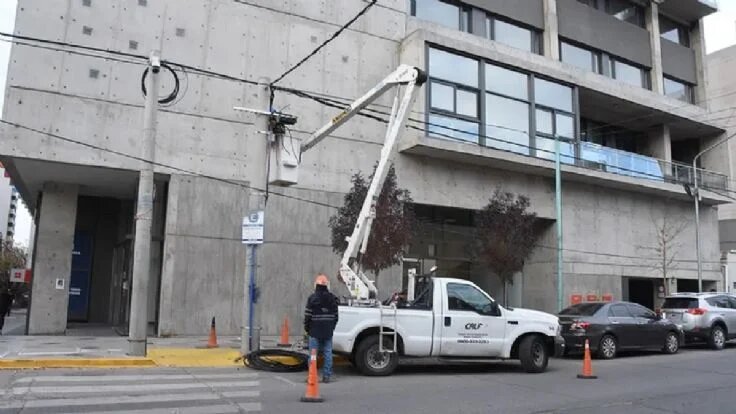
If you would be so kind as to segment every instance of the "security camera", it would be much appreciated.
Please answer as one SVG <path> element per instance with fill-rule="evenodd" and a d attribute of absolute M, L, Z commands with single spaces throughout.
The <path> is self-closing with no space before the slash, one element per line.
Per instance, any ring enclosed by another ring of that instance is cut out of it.
<path fill-rule="evenodd" d="M 160 71 L 161 67 L 161 61 L 159 56 L 152 54 L 150 58 L 150 63 L 152 71 L 157 74 Z"/>

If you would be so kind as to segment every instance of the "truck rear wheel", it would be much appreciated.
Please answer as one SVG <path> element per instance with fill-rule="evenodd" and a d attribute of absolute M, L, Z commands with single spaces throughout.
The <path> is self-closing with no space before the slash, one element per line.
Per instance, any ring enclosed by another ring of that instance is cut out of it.
<path fill-rule="evenodd" d="M 519 346 L 519 357 L 524 370 L 529 373 L 539 373 L 544 372 L 548 364 L 549 353 L 543 338 L 537 335 L 531 335 L 523 338 Z"/>
<path fill-rule="evenodd" d="M 355 365 L 362 374 L 368 376 L 387 376 L 392 374 L 398 366 L 399 358 L 398 353 L 392 352 L 379 352 L 379 339 L 378 335 L 373 335 L 365 338 L 358 344 L 354 359 Z M 390 338 L 384 338 L 384 348 L 392 348 L 393 344 Z"/>

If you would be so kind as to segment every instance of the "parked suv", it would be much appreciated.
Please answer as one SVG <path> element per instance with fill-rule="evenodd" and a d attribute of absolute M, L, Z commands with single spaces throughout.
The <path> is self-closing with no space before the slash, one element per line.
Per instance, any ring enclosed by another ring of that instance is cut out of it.
<path fill-rule="evenodd" d="M 680 326 L 684 332 L 686 339 L 692 341 L 704 340 L 714 349 L 718 350 L 723 349 L 727 340 L 736 338 L 736 295 L 725 293 L 709 292 L 711 293 L 678 293 L 667 297 L 662 307 L 663 316 Z"/>

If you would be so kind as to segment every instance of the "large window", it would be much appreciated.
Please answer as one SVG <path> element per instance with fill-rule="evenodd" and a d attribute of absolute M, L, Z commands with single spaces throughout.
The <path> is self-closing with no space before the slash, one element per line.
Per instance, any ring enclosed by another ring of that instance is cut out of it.
<path fill-rule="evenodd" d="M 412 0 L 411 7 L 412 15 L 418 18 L 434 22 L 454 29 L 466 31 L 470 31 L 470 14 L 468 8 L 457 3 L 448 1 L 432 0 Z"/>
<path fill-rule="evenodd" d="M 659 28 L 661 37 L 686 47 L 690 47 L 689 30 L 687 26 L 677 23 L 670 19 L 662 15 L 659 15 Z"/>
<path fill-rule="evenodd" d="M 601 73 L 601 54 L 572 44 L 561 40 L 561 61 L 595 73 Z"/>
<path fill-rule="evenodd" d="M 646 88 L 649 88 L 648 71 L 644 69 L 622 61 L 617 59 L 611 59 L 611 70 L 612 76 L 616 79 L 634 86 Z"/>
<path fill-rule="evenodd" d="M 554 157 L 554 143 L 558 138 L 562 143 L 561 152 L 565 162 L 573 162 L 576 133 L 576 121 L 573 88 L 568 86 L 510 68 L 430 48 L 429 53 L 429 134 L 437 137 L 478 143 L 492 148 L 550 159 Z"/>
<path fill-rule="evenodd" d="M 664 89 L 665 95 L 686 102 L 693 103 L 693 88 L 690 84 L 676 80 L 671 78 L 665 77 L 664 80 Z"/>
<path fill-rule="evenodd" d="M 486 31 L 487 35 L 490 39 L 513 47 L 531 52 L 537 53 L 541 53 L 540 41 L 540 37 L 537 31 L 512 23 L 499 19 L 494 16 L 488 16 L 486 19 Z"/>
<path fill-rule="evenodd" d="M 430 114 L 429 119 L 429 132 L 437 136 L 473 142 L 478 142 L 480 117 L 479 112 L 479 61 L 432 48 L 429 51 L 429 72 L 431 76 L 429 87 Z"/>

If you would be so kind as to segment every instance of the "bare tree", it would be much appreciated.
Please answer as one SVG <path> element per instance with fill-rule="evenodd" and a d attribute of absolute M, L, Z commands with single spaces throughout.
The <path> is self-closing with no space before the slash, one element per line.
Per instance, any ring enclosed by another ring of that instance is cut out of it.
<path fill-rule="evenodd" d="M 664 208 L 662 216 L 656 217 L 652 214 L 651 219 L 655 238 L 653 246 L 640 246 L 640 248 L 651 252 L 651 264 L 648 266 L 660 275 L 663 282 L 665 295 L 669 295 L 669 280 L 673 271 L 677 269 L 677 260 L 682 244 L 680 237 L 687 227 L 688 222 L 684 217 L 673 214 L 668 208 Z"/>
<path fill-rule="evenodd" d="M 359 258 L 361 266 L 365 269 L 372 272 L 377 276 L 380 271 L 400 263 L 404 249 L 409 243 L 411 239 L 414 220 L 414 215 L 411 206 L 412 199 L 409 191 L 398 187 L 396 174 L 393 166 L 391 166 L 380 194 L 376 208 L 376 216 L 372 224 L 371 231 L 367 246 L 366 253 Z M 346 237 L 351 235 L 367 193 L 371 176 L 367 181 L 361 173 L 356 173 L 351 180 L 353 185 L 350 191 L 344 196 L 344 205 L 338 209 L 338 213 L 330 218 L 329 223 L 332 233 L 331 243 L 334 252 L 342 254 L 347 247 Z"/>
<path fill-rule="evenodd" d="M 536 225 L 537 217 L 535 213 L 529 211 L 530 202 L 527 196 L 517 195 L 497 189 L 485 207 L 476 214 L 476 233 L 474 239 L 474 255 L 486 264 L 500 279 L 503 285 L 503 297 L 504 305 L 508 303 L 507 290 L 507 284 L 513 284 L 513 275 L 523 269 L 524 263 L 533 249 L 538 236 Z"/>

